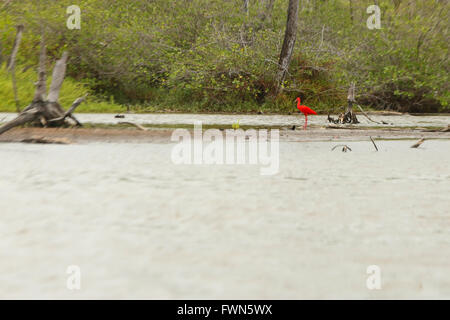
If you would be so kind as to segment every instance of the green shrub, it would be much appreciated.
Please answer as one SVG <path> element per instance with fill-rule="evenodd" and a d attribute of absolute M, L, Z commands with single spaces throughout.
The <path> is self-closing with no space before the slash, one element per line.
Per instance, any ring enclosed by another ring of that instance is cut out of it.
<path fill-rule="evenodd" d="M 449 99 L 447 25 L 449 6 L 448 1 L 390 0 L 378 0 L 382 11 L 382 30 L 369 30 L 366 25 L 368 1 L 332 0 L 301 2 L 298 35 L 292 61 L 282 95 L 274 96 L 276 70 L 286 19 L 286 1 L 275 0 L 272 12 L 262 20 L 265 1 L 250 1 L 250 10 L 248 16 L 242 11 L 242 0 L 192 0 L 188 1 L 146 0 L 81 0 L 77 2 L 82 11 L 81 30 L 67 30 L 65 9 L 73 2 L 66 0 L 47 2 L 39 7 L 40 1 L 25 0 L 20 2 L 11 2 L 0 19 L 0 41 L 4 52 L 10 52 L 15 33 L 15 24 L 25 24 L 25 32 L 18 60 L 21 66 L 37 66 L 37 53 L 41 31 L 45 32 L 50 61 L 54 61 L 65 50 L 69 50 L 71 58 L 68 67 L 68 74 L 74 83 L 81 83 L 93 93 L 99 101 L 107 101 L 112 97 L 119 105 L 131 105 L 135 110 L 146 111 L 158 110 L 192 112 L 220 111 L 225 112 L 295 112 L 293 100 L 298 96 L 308 105 L 322 112 L 339 110 L 345 103 L 347 89 L 351 81 L 356 82 L 359 101 L 376 108 L 391 108 L 404 111 L 414 110 L 423 111 L 448 109 Z"/>

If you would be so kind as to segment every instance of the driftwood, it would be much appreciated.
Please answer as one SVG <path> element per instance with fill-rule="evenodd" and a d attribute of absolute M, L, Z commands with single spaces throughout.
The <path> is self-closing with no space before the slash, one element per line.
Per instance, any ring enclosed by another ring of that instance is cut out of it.
<path fill-rule="evenodd" d="M 78 105 L 84 101 L 86 96 L 77 99 L 66 112 L 58 102 L 60 90 L 65 76 L 66 66 L 68 55 L 65 51 L 60 59 L 56 63 L 53 72 L 52 82 L 46 98 L 46 50 L 44 41 L 42 38 L 39 62 L 38 79 L 33 100 L 30 105 L 23 110 L 16 118 L 0 127 L 0 134 L 1 134 L 13 128 L 27 123 L 31 123 L 35 125 L 48 126 L 56 127 L 74 123 L 79 126 L 82 125 L 72 114 Z"/>

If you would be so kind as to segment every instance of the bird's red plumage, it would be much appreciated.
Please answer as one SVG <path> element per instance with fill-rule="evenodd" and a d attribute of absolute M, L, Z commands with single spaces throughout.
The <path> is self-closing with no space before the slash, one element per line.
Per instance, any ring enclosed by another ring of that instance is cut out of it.
<path fill-rule="evenodd" d="M 298 105 L 297 107 L 303 114 L 308 115 L 308 114 L 311 115 L 317 115 L 317 113 L 315 111 L 308 107 L 304 105 Z"/>
<path fill-rule="evenodd" d="M 313 110 L 310 108 L 304 105 L 300 105 L 301 101 L 300 98 L 297 98 L 297 107 L 305 116 L 309 114 L 312 115 L 317 115 L 317 113 Z"/>

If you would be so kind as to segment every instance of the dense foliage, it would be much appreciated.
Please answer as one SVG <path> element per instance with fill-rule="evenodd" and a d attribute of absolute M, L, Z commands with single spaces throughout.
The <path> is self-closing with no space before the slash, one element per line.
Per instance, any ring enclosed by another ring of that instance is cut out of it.
<path fill-rule="evenodd" d="M 300 95 L 304 103 L 321 111 L 336 110 L 345 103 L 347 89 L 351 81 L 356 81 L 358 101 L 373 108 L 420 112 L 448 111 L 449 99 L 448 31 L 449 5 L 448 0 L 387 0 L 381 1 L 357 0 L 301 0 L 296 46 L 283 92 L 275 97 L 275 77 L 286 20 L 287 0 L 250 0 L 248 13 L 244 9 L 242 0 L 76 0 L 11 1 L 0 9 L 0 31 L 1 59 L 5 62 L 14 42 L 16 24 L 24 24 L 25 32 L 18 58 L 18 71 L 19 91 L 31 90 L 29 74 L 21 74 L 21 69 L 36 69 L 40 37 L 44 34 L 52 62 L 65 50 L 69 50 L 71 57 L 69 64 L 69 86 L 92 91 L 99 101 L 103 100 L 131 106 L 141 111 L 170 110 L 176 111 L 287 112 L 292 111 L 294 98 Z M 381 29 L 368 30 L 366 23 L 369 16 L 365 9 L 376 1 L 381 9 Z M 68 30 L 66 8 L 74 3 L 81 8 L 81 30 Z M 9 79 L 3 67 L 0 79 L 1 85 Z M 0 101 L 0 110 L 6 110 L 5 101 Z M 0 95 L 7 94 L 4 88 Z"/>

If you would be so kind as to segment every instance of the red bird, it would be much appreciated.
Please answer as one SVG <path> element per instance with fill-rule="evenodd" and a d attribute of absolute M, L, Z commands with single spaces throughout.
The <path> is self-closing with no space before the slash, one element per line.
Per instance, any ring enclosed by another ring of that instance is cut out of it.
<path fill-rule="evenodd" d="M 300 112 L 302 112 L 305 116 L 305 122 L 304 127 L 305 131 L 307 127 L 308 114 L 313 115 L 317 115 L 317 113 L 315 111 L 308 107 L 299 103 L 301 103 L 301 99 L 299 97 L 296 99 L 297 103 L 297 107 Z"/>

